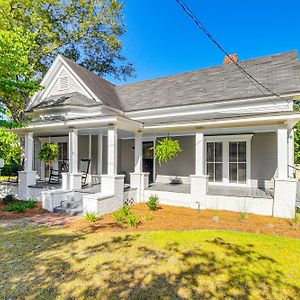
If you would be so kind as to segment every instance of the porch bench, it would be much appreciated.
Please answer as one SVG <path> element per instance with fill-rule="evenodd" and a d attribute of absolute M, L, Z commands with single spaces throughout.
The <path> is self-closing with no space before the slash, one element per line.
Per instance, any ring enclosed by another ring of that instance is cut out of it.
<path fill-rule="evenodd" d="M 172 178 L 176 177 L 176 176 L 168 175 L 157 175 L 156 178 L 155 183 L 171 183 L 170 178 Z M 190 177 L 188 176 L 178 176 L 177 177 L 181 179 L 183 184 L 190 184 Z"/>

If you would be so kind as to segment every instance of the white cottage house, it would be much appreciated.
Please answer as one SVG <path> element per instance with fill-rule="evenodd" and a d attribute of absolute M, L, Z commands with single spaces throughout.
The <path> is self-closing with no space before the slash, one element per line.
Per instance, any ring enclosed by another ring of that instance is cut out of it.
<path fill-rule="evenodd" d="M 22 199 L 33 197 L 43 201 L 43 206 L 50 211 L 63 211 L 74 214 L 89 211 L 105 214 L 117 210 L 125 203 L 147 201 L 150 195 L 158 195 L 160 203 L 202 209 L 221 209 L 290 218 L 294 216 L 297 183 L 294 177 L 293 137 L 295 124 L 300 120 L 300 113 L 293 110 L 293 100 L 300 95 L 300 65 L 296 51 L 283 53 L 239 62 L 252 76 L 279 96 L 260 90 L 228 59 L 224 65 L 133 83 L 117 86 L 103 79 L 63 56 L 58 56 L 40 84 L 45 88 L 33 97 L 27 111 L 33 121 L 25 128 L 16 129 L 17 133 L 25 137 L 25 168 L 19 174 L 19 181 L 17 185 L 2 184 L 2 193 L 14 192 Z M 49 170 L 37 159 L 42 143 L 58 143 L 60 151 L 59 158 L 53 167 L 58 168 L 64 160 L 69 164 L 68 172 L 62 174 L 61 183 L 48 185 Z M 174 159 L 160 166 L 155 160 L 152 148 L 158 140 L 167 136 L 180 141 L 182 152 Z M 89 159 L 91 163 L 88 172 L 88 186 L 82 187 L 79 165 L 82 159 Z M 182 184 L 170 185 L 170 177 L 181 177 Z"/>

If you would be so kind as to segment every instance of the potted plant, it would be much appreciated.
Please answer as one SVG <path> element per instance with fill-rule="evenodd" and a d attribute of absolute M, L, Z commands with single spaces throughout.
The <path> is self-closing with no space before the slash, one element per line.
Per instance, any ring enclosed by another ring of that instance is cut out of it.
<path fill-rule="evenodd" d="M 53 143 L 44 143 L 39 153 L 39 159 L 43 161 L 48 165 L 49 165 L 58 158 L 59 152 L 58 145 Z"/>
<path fill-rule="evenodd" d="M 166 163 L 169 160 L 174 158 L 182 151 L 181 148 L 180 144 L 178 140 L 174 140 L 168 137 L 158 141 L 158 144 L 154 147 L 155 151 L 155 160 L 156 158 L 161 166 L 162 163 Z"/>

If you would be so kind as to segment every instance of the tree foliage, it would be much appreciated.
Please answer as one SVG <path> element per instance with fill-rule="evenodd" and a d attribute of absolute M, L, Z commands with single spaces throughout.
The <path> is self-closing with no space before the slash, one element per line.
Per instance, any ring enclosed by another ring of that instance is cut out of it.
<path fill-rule="evenodd" d="M 24 110 L 32 93 L 37 88 L 37 84 L 45 74 L 57 54 L 61 54 L 76 61 L 88 69 L 101 76 L 106 75 L 114 75 L 117 79 L 131 77 L 134 72 L 133 67 L 121 53 L 122 45 L 120 38 L 125 32 L 122 10 L 124 5 L 118 0 L 0 0 L 0 27 L 1 31 L 0 40 L 0 52 L 4 54 L 0 58 L 0 76 L 4 76 L 2 84 L 0 100 L 9 110 L 15 121 L 20 121 Z M 7 83 L 6 74 L 11 76 Z M 17 93 L 10 94 L 11 89 Z M 7 68 L 10 72 L 6 73 Z"/>
<path fill-rule="evenodd" d="M 182 151 L 181 148 L 179 141 L 172 139 L 168 137 L 158 141 L 158 143 L 155 147 L 155 160 L 156 158 L 161 166 L 162 163 L 166 163 L 169 160 L 174 158 Z"/>
<path fill-rule="evenodd" d="M 133 71 L 133 67 L 121 54 L 122 44 L 119 38 L 125 33 L 125 29 L 122 12 L 123 4 L 118 0 L 22 0 L 0 0 L 0 28 L 4 28 L 10 31 L 17 26 L 35 34 L 34 41 L 38 47 L 34 47 L 31 51 L 29 59 L 34 69 L 42 75 L 47 71 L 52 62 L 54 57 L 59 53 L 74 60 L 90 70 L 100 75 L 110 74 L 120 78 L 125 78 L 132 75 Z"/>
<path fill-rule="evenodd" d="M 294 162 L 298 164 L 300 163 L 300 122 L 298 122 L 295 127 L 294 130 Z M 295 101 L 294 104 L 294 109 L 295 111 L 299 111 L 300 110 L 300 106 L 299 101 Z"/>
<path fill-rule="evenodd" d="M 0 158 L 4 158 L 5 164 L 10 164 L 15 163 L 20 164 L 21 158 L 21 148 L 20 141 L 17 135 L 10 131 L 0 128 Z"/>
<path fill-rule="evenodd" d="M 0 29 L 0 96 L 1 106 L 0 113 L 2 116 L 2 120 L 1 124 L 5 126 L 10 125 L 7 118 L 5 120 L 3 117 L 7 112 L 9 117 L 11 116 L 13 120 L 19 120 L 23 119 L 23 113 L 26 105 L 33 93 L 39 90 L 39 85 L 37 81 L 34 77 L 34 68 L 30 65 L 29 60 L 30 51 L 36 46 L 34 43 L 34 35 L 28 31 L 24 31 L 19 28 L 14 28 L 11 30 L 6 30 Z"/>

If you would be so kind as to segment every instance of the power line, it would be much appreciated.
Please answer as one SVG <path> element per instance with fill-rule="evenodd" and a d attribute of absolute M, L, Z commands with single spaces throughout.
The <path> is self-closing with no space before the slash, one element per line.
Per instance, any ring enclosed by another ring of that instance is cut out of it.
<path fill-rule="evenodd" d="M 232 58 L 229 54 L 212 35 L 192 12 L 187 5 L 180 0 L 176 0 L 177 2 L 184 11 L 195 23 L 207 36 L 230 60 L 256 88 L 265 96 L 269 96 L 272 95 L 278 98 L 287 102 L 289 106 L 291 106 L 290 105 L 289 101 L 281 96 L 277 93 L 274 92 L 256 79 L 247 71 L 236 61 Z M 266 94 L 261 88 L 265 90 L 270 93 L 270 94 Z M 270 100 L 275 106 L 275 103 L 270 99 Z"/>

